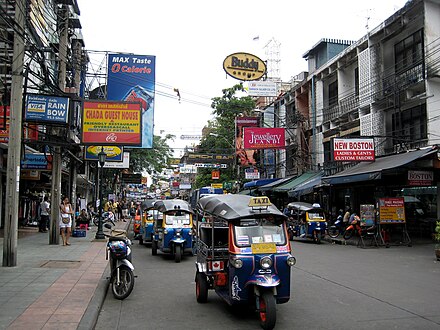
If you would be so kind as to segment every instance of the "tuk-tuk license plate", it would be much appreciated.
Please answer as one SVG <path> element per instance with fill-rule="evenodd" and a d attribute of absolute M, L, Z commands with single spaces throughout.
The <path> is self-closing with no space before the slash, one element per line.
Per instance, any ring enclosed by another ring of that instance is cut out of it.
<path fill-rule="evenodd" d="M 275 243 L 258 243 L 254 244 L 251 244 L 252 253 L 255 254 L 271 253 L 275 253 L 277 252 Z"/>

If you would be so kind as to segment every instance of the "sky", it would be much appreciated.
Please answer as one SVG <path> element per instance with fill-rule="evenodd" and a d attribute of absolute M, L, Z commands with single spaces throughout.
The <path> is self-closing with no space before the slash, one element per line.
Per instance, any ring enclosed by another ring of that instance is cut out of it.
<path fill-rule="evenodd" d="M 222 96 L 222 89 L 230 87 L 240 82 L 227 75 L 223 69 L 223 60 L 232 53 L 245 52 L 255 55 L 266 61 L 269 57 L 270 45 L 279 44 L 280 75 L 284 83 L 303 71 L 307 71 L 307 62 L 302 56 L 322 38 L 328 38 L 357 41 L 364 36 L 405 4 L 404 0 L 373 0 L 367 1 L 329 0 L 289 1 L 275 0 L 271 1 L 193 0 L 150 1 L 146 0 L 77 0 L 80 10 L 80 19 L 86 51 L 119 52 L 156 56 L 156 91 L 154 109 L 154 135 L 174 134 L 177 138 L 169 144 L 175 151 L 175 157 L 182 156 L 184 146 L 199 143 L 195 140 L 181 140 L 180 135 L 201 135 L 201 130 L 212 118 L 211 98 Z M 91 52 L 89 68 L 96 71 L 102 63 L 102 53 Z M 179 88 L 181 99 L 179 103 L 175 89 Z"/>

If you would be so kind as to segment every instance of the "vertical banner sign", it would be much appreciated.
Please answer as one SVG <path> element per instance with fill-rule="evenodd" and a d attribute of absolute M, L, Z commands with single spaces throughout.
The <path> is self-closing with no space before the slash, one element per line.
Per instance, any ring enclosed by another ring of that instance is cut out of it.
<path fill-rule="evenodd" d="M 244 167 L 249 166 L 256 166 L 259 157 L 258 150 L 252 149 L 245 149 L 244 140 L 244 127 L 259 127 L 259 117 L 236 117 L 235 120 L 236 133 L 235 138 L 236 154 L 237 164 Z"/>
<path fill-rule="evenodd" d="M 142 143 L 140 147 L 145 148 L 152 148 L 153 140 L 154 101 L 155 91 L 155 56 L 144 55 L 112 54 L 108 54 L 108 61 L 107 100 L 135 102 L 140 102 L 142 106 Z"/>
<path fill-rule="evenodd" d="M 212 180 L 219 180 L 220 178 L 220 171 L 218 170 L 212 170 Z"/>
<path fill-rule="evenodd" d="M 380 224 L 401 224 L 406 222 L 404 204 L 404 197 L 397 197 L 393 198 L 379 198 L 379 220 Z"/>

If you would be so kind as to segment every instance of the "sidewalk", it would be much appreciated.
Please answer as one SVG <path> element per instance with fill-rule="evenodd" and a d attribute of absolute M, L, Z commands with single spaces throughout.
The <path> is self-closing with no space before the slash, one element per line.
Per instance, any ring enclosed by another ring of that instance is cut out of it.
<path fill-rule="evenodd" d="M 39 233 L 37 228 L 30 228 L 20 229 L 19 237 L 17 245 L 17 267 L 0 267 L 0 329 L 92 329 L 97 319 L 100 307 L 108 287 L 108 273 L 107 269 L 108 262 L 105 258 L 105 240 L 94 240 L 97 227 L 93 226 L 87 232 L 87 236 L 82 238 L 72 237 L 70 241 L 72 246 L 49 245 L 48 233 Z M 130 222 L 116 222 L 117 229 L 129 229 Z M 3 256 L 3 238 L 0 238 L 0 251 Z"/>

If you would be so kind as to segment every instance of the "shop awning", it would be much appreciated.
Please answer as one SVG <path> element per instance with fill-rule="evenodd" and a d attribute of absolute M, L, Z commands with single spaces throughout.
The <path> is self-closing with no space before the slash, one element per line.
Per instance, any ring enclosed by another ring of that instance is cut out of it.
<path fill-rule="evenodd" d="M 385 156 L 380 158 L 376 158 L 375 162 L 364 163 L 360 163 L 335 175 L 322 178 L 322 183 L 334 185 L 339 184 L 374 180 L 378 180 L 382 178 L 383 171 L 389 170 L 403 166 L 411 162 L 421 158 L 438 152 L 438 147 L 430 148 L 413 151 L 389 156 Z"/>
<path fill-rule="evenodd" d="M 272 189 L 272 191 L 281 192 L 288 192 L 288 191 L 293 189 L 300 184 L 317 175 L 319 173 L 315 172 L 306 172 L 292 180 L 287 182 Z"/>
<path fill-rule="evenodd" d="M 294 188 L 292 190 L 288 191 L 288 196 L 291 197 L 297 197 L 301 195 L 305 195 L 313 192 L 314 188 L 315 187 L 321 184 L 322 174 L 320 173 L 310 178 L 304 182 L 298 185 Z"/>
<path fill-rule="evenodd" d="M 290 181 L 295 179 L 295 177 L 289 177 L 285 178 L 282 178 L 267 184 L 262 186 L 258 188 L 261 191 L 269 191 L 276 187 L 286 183 Z"/>
<path fill-rule="evenodd" d="M 279 179 L 277 178 L 273 178 L 271 179 L 262 179 L 249 182 L 245 183 L 243 186 L 243 187 L 248 189 L 251 188 L 256 188 L 267 184 L 275 181 Z"/>

